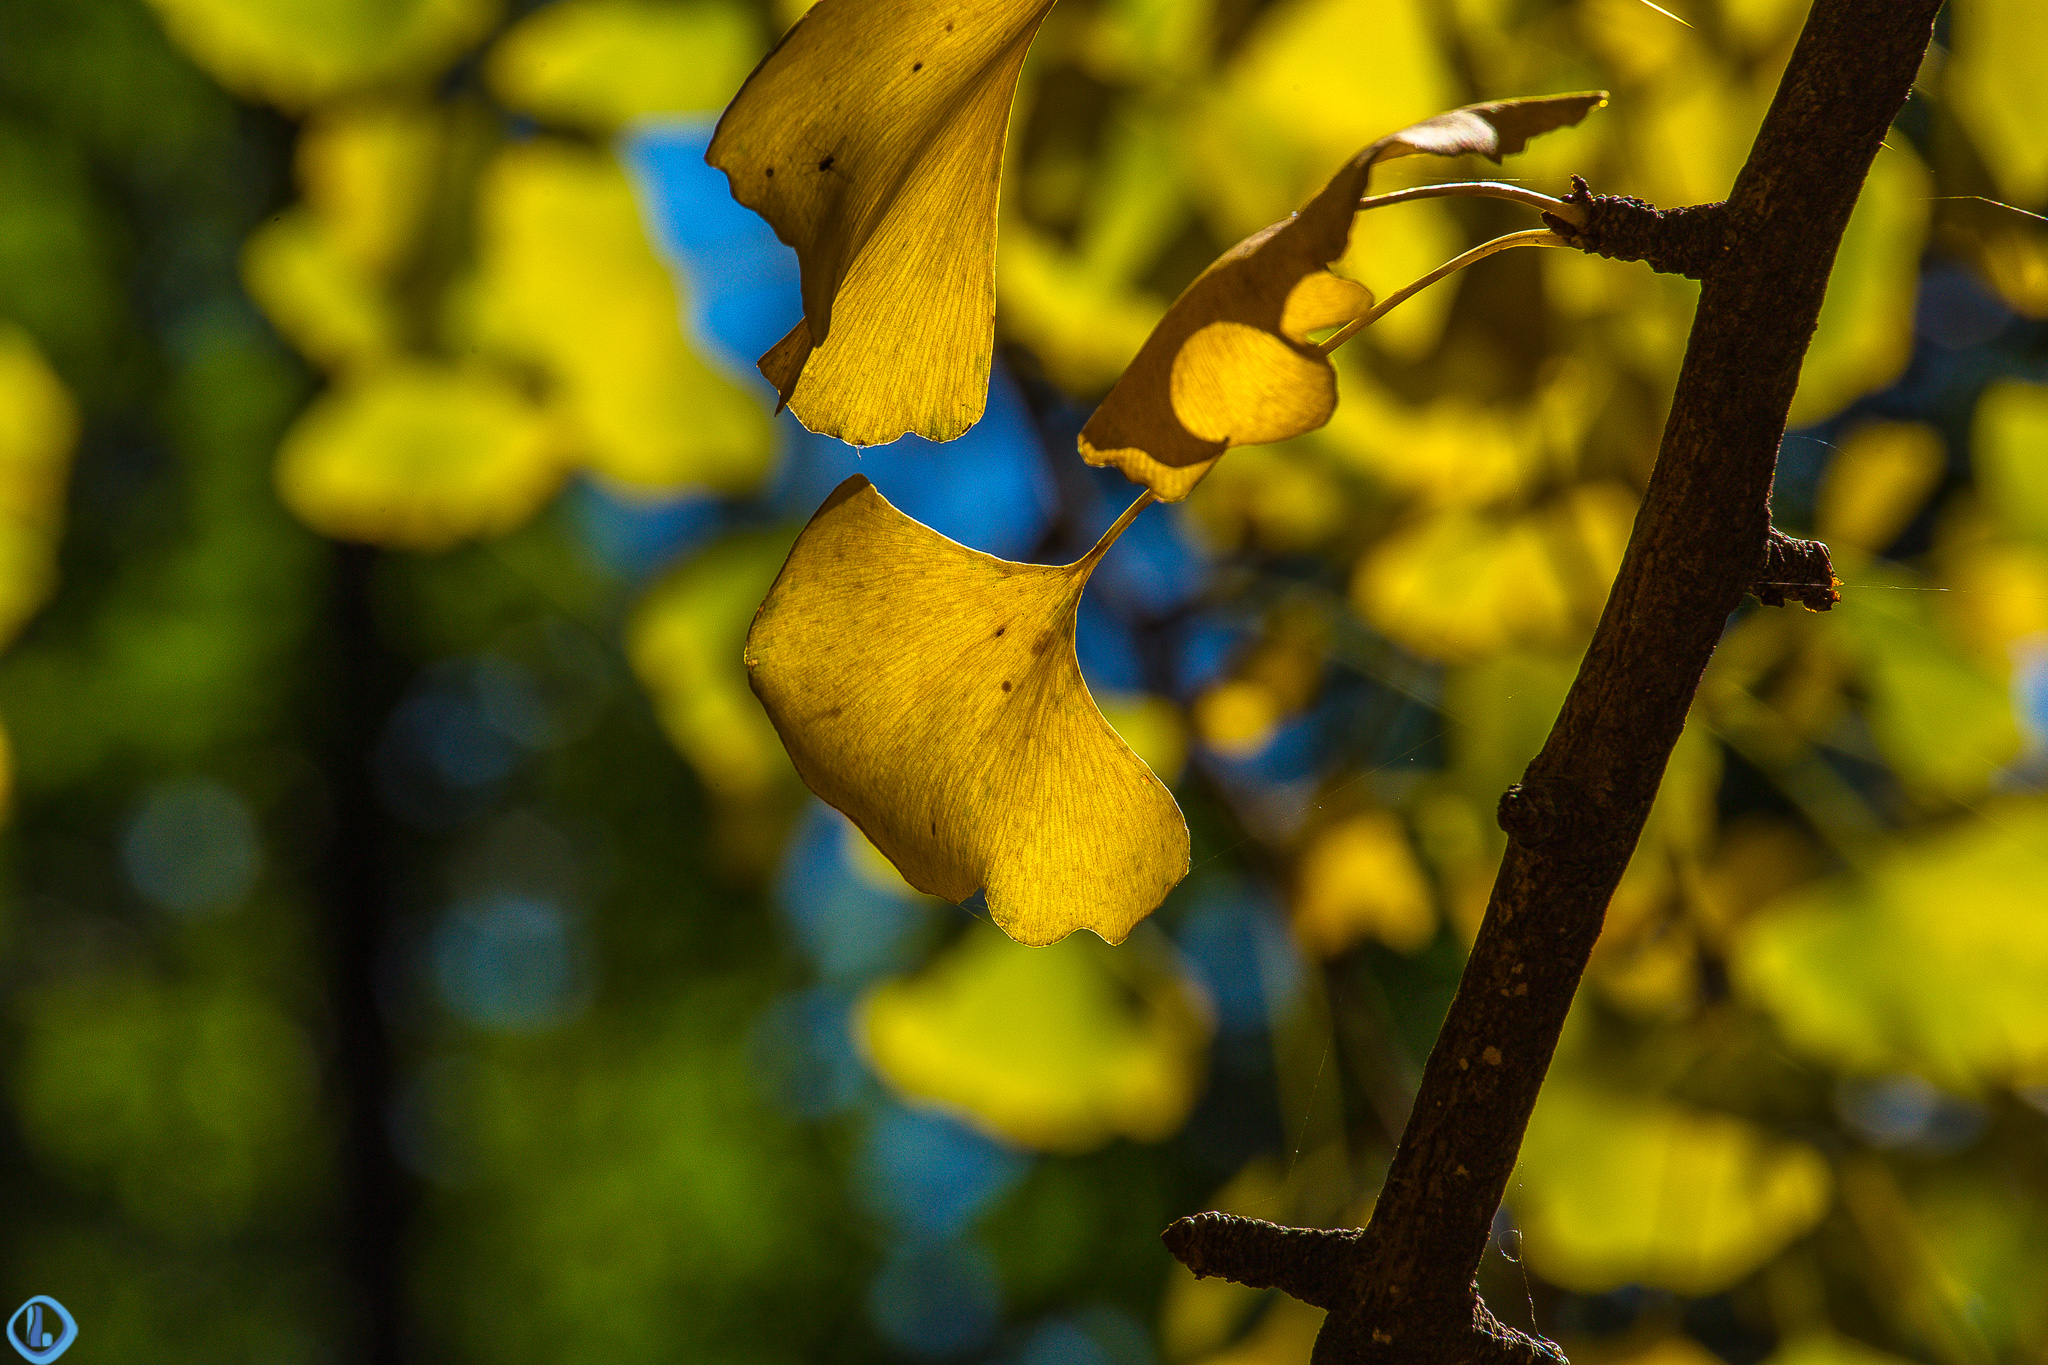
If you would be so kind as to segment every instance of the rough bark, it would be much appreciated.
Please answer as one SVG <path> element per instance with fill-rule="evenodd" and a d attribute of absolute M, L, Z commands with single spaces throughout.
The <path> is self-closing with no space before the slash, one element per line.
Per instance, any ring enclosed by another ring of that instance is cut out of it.
<path fill-rule="evenodd" d="M 1369 1226 L 1362 1230 L 1297 1230 L 1213 1213 L 1179 1221 L 1164 1234 L 1169 1248 L 1195 1271 L 1280 1288 L 1331 1310 L 1312 1357 L 1317 1365 L 1366 1361 L 1426 1365 L 1561 1359 L 1554 1346 L 1499 1325 L 1478 1299 L 1473 1279 L 1565 1016 L 1715 643 L 1746 590 L 1819 608 L 1835 600 L 1824 547 L 1776 534 L 1769 525 L 1770 490 L 1785 420 L 1843 230 L 1870 165 L 1923 57 L 1940 0 L 1817 0 L 1756 140 L 1726 204 L 1662 213 L 1636 202 L 1584 195 L 1598 210 L 1580 247 L 1700 276 L 1703 289 L 1661 447 L 1619 574 L 1573 687 L 1543 749 L 1501 803 L 1500 822 L 1511 838 L 1491 900 Z"/>

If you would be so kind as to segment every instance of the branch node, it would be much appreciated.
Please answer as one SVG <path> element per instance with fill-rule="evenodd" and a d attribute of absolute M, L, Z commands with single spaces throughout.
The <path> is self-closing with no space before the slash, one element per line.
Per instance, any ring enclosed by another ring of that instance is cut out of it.
<path fill-rule="evenodd" d="M 1277 1287 L 1303 1302 L 1328 1309 L 1337 1307 L 1364 1233 L 1360 1230 L 1286 1227 L 1265 1221 L 1209 1211 L 1178 1219 L 1161 1234 L 1169 1251 L 1198 1277 L 1217 1276 L 1257 1288 Z"/>
<path fill-rule="evenodd" d="M 1542 214 L 1547 226 L 1576 248 L 1611 259 L 1647 262 L 1654 270 L 1702 280 L 1722 252 L 1722 227 L 1727 206 L 1720 202 L 1661 210 L 1633 197 L 1593 194 L 1583 177 L 1573 176 L 1574 192 L 1563 201 L 1578 208 L 1587 221 L 1580 227 L 1553 213 Z"/>
<path fill-rule="evenodd" d="M 1764 605 L 1781 607 L 1794 600 L 1813 612 L 1827 611 L 1841 599 L 1839 579 L 1833 578 L 1829 548 L 1820 541 L 1795 539 L 1772 527 L 1769 532 L 1757 578 L 1749 590 Z"/>
<path fill-rule="evenodd" d="M 1527 847 L 1537 847 L 1554 840 L 1560 832 L 1558 813 L 1550 801 L 1519 782 L 1508 787 L 1497 803 L 1496 817 L 1499 827 L 1517 841 Z"/>

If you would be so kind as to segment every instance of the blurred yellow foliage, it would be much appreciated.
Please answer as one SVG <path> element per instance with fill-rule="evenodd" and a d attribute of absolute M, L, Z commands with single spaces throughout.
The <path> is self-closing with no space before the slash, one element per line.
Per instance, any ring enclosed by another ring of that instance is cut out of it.
<path fill-rule="evenodd" d="M 1437 919 L 1432 892 L 1416 861 L 1405 829 L 1390 812 L 1374 810 L 1351 816 L 1316 835 L 1300 862 L 1293 920 L 1296 935 L 1310 952 L 1327 959 L 1363 939 L 1374 938 L 1401 952 L 1415 952 L 1435 938 Z"/>
<path fill-rule="evenodd" d="M 465 329 L 495 354 L 539 366 L 554 381 L 550 395 L 588 468 L 628 490 L 655 493 L 696 485 L 730 493 L 747 491 L 765 474 L 771 446 L 766 410 L 755 398 L 693 353 L 682 333 L 676 282 L 651 252 L 628 179 L 611 155 L 538 139 L 502 150 L 487 169 L 478 190 L 478 274 L 467 300 Z"/>
<path fill-rule="evenodd" d="M 2041 136 L 2040 97 L 2048 85 L 2048 15 L 2035 0 L 1968 0 L 1954 7 L 1949 59 L 1943 72 L 1942 91 L 1997 180 L 2001 192 L 2024 207 L 2040 209 L 2048 198 L 2048 140 Z"/>
<path fill-rule="evenodd" d="M 524 523 L 555 494 L 567 472 L 561 432 L 540 408 L 484 368 L 409 363 L 343 382 L 313 402 L 283 441 L 275 471 L 279 495 L 308 526 L 333 537 L 419 550 L 441 550 L 468 539 L 500 535 Z"/>
<path fill-rule="evenodd" d="M 54 589 L 58 543 L 65 507 L 65 490 L 73 448 L 78 436 L 78 416 L 70 395 L 25 332 L 0 321 L 0 648 L 12 640 Z"/>
<path fill-rule="evenodd" d="M 1332 467 L 1321 438 L 1314 437 L 1270 446 L 1241 448 L 1229 462 L 1221 462 L 1196 489 L 1186 504 L 1191 520 L 1213 547 L 1223 552 L 1255 550 L 1296 555 L 1323 547 L 1351 523 L 1350 491 Z"/>
<path fill-rule="evenodd" d="M 1419 407 L 1405 404 L 1376 385 L 1354 365 L 1344 365 L 1345 397 L 1322 437 L 1332 449 L 1391 489 L 1414 496 L 1425 506 L 1484 507 L 1574 475 L 1578 469 L 1581 448 L 1612 383 L 1584 362 L 1570 361 L 1554 366 L 1527 402 L 1488 405 L 1456 393 Z"/>
<path fill-rule="evenodd" d="M 1895 139 L 1875 160 L 1840 245 L 1817 327 L 1804 362 L 1787 424 L 1796 426 L 1830 416 L 1859 396 L 1888 384 L 1903 371 L 1912 351 L 1914 309 L 1918 291 L 1918 265 L 1926 242 L 1933 179 L 1903 139 Z"/>
<path fill-rule="evenodd" d="M 384 363 L 398 355 L 411 340 L 393 286 L 422 252 L 451 153 L 442 115 L 429 107 L 395 102 L 356 101 L 325 109 L 309 120 L 296 149 L 296 172 L 306 200 L 261 225 L 244 244 L 241 271 L 251 295 L 282 333 L 317 365 L 333 370 Z"/>
<path fill-rule="evenodd" d="M 2048 873 L 2048 801 L 2017 798 L 1985 808 L 1982 819 L 1897 837 L 1868 866 L 1792 895 L 1765 910 L 1736 941 L 1731 967 L 1742 989 L 1773 1016 L 1787 1041 L 1802 1052 L 1854 1073 L 1913 1069 L 1952 1089 L 1973 1093 L 1988 1084 L 2048 1084 L 2048 924 L 2040 913 L 2040 890 Z"/>
<path fill-rule="evenodd" d="M 1846 547 L 1879 554 L 1895 540 L 1933 492 L 1946 466 L 1946 446 L 1939 433 L 1928 424 L 1913 422 L 1878 422 L 1860 425 L 1841 440 L 1825 472 L 1816 499 L 1814 534 L 1840 553 Z"/>
<path fill-rule="evenodd" d="M 324 221 L 338 252 L 360 271 L 373 276 L 388 276 L 421 248 L 420 236 L 428 230 L 437 196 L 446 194 L 453 156 L 448 127 L 450 115 L 431 106 L 391 101 L 357 101 L 322 110 L 305 125 L 295 155 L 297 177 L 309 205 Z"/>
<path fill-rule="evenodd" d="M 423 83 L 487 33 L 500 14 L 500 0 L 148 0 L 174 40 L 223 85 L 240 94 L 296 112 L 345 93 L 378 85 Z"/>
<path fill-rule="evenodd" d="M 1225 679 L 1206 690 L 1195 702 L 1194 717 L 1196 728 L 1204 743 L 1226 757 L 1245 758 L 1263 751 L 1285 716 L 1281 700 L 1270 686 L 1259 679 Z"/>
<path fill-rule="evenodd" d="M 1775 1141 L 1740 1118 L 1603 1092 L 1558 1071 L 1546 1083 L 1530 1122 L 1508 1200 L 1523 1231 L 1522 1252 L 1531 1268 L 1562 1287 L 1595 1293 L 1633 1282 L 1695 1295 L 1716 1292 L 1740 1279 L 1815 1225 L 1830 1206 L 1832 1179 L 1826 1160 L 1804 1144 Z"/>
<path fill-rule="evenodd" d="M 552 124 L 609 133 L 640 117 L 716 110 L 730 99 L 760 56 L 763 44 L 757 18 L 744 6 L 724 0 L 696 0 L 678 5 L 650 0 L 560 0 L 527 16 L 493 45 L 486 68 L 492 89 L 506 105 Z"/>
<path fill-rule="evenodd" d="M 757 606 L 788 552 L 788 535 L 769 533 L 728 537 L 667 573 L 643 596 L 626 629 L 627 655 L 636 674 L 651 695 L 660 724 L 712 793 L 725 800 L 753 800 L 767 793 L 789 770 L 771 723 L 749 691 L 740 652 Z"/>
<path fill-rule="evenodd" d="M 1820 627 L 1839 639 L 1858 662 L 1858 675 L 1869 695 L 1864 714 L 1880 751 L 1907 785 L 1930 793 L 1965 797 L 1985 789 L 2019 750 L 2021 738 L 2004 681 L 2004 669 L 1993 672 L 1968 654 L 1950 633 L 1935 593 L 1913 590 L 1925 585 L 1874 560 L 1855 575 L 1861 588 Z M 1893 584 L 1908 591 L 1887 591 Z"/>
<path fill-rule="evenodd" d="M 1267 9 L 1223 76 L 1213 100 L 1203 107 L 1220 154 L 1203 162 L 1213 174 L 1198 175 L 1197 184 L 1215 200 L 1217 226 L 1230 241 L 1289 213 L 1327 176 L 1327 169 L 1389 130 L 1402 128 L 1460 103 L 1423 0 L 1394 0 L 1365 8 L 1346 0 L 1286 0 Z M 1370 53 L 1372 77 L 1360 80 L 1360 55 Z"/>
<path fill-rule="evenodd" d="M 1178 707 L 1164 697 L 1142 693 L 1105 693 L 1096 699 L 1105 720 L 1159 778 L 1169 785 L 1178 779 L 1186 763 L 1188 744 L 1187 730 Z"/>
<path fill-rule="evenodd" d="M 904 1095 L 954 1111 L 988 1134 L 1020 1146 L 1059 1152 L 1091 1151 L 1118 1137 L 1157 1142 L 1181 1128 L 1199 1093 L 1211 1025 L 1201 996 L 1160 957 L 1136 948 L 1115 953 L 1094 937 L 1075 936 L 1049 948 L 1024 947 L 977 923 L 939 960 L 917 977 L 885 982 L 862 999 L 856 1017 L 860 1040 L 878 1072 Z"/>
<path fill-rule="evenodd" d="M 1551 647 L 1580 639 L 1590 632 L 1621 559 L 1634 518 L 1638 495 L 1613 482 L 1574 485 L 1558 498 L 1526 514 L 1508 517 L 1453 508 L 1424 514 L 1379 540 L 1358 562 L 1352 582 L 1352 602 L 1361 615 L 1390 638 L 1421 657 L 1464 663 L 1514 647 Z"/>
<path fill-rule="evenodd" d="M 279 331 L 313 363 L 330 370 L 382 363 L 400 351 L 402 325 L 382 289 L 338 248 L 327 220 L 303 207 L 294 207 L 263 224 L 244 243 L 241 265 L 245 287 Z"/>
<path fill-rule="evenodd" d="M 1980 492 L 1995 516 L 2010 533 L 2048 544 L 2048 385 L 2009 380 L 1995 383 L 1985 390 L 1979 402 L 1972 429 L 1972 457 Z"/>

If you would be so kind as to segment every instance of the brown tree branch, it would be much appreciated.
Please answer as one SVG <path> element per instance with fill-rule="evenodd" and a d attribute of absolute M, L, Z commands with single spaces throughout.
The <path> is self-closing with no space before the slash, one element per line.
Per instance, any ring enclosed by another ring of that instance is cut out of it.
<path fill-rule="evenodd" d="M 1834 600 L 1824 548 L 1772 535 L 1769 495 L 1787 414 L 1841 236 L 1869 167 L 1923 57 L 1939 0 L 1817 0 L 1727 204 L 1686 215 L 1610 207 L 1608 224 L 1584 244 L 1698 270 L 1704 285 L 1662 445 L 1622 566 L 1578 675 L 1544 748 L 1502 801 L 1501 821 L 1511 838 L 1491 900 L 1369 1226 L 1361 1232 L 1288 1233 L 1269 1224 L 1209 1214 L 1168 1228 L 1166 1241 L 1195 1271 L 1277 1286 L 1331 1310 L 1313 1353 L 1316 1365 L 1371 1361 L 1437 1365 L 1554 1359 L 1554 1348 L 1500 1326 L 1478 1300 L 1473 1279 L 1549 1060 L 1613 891 L 1629 859 L 1712 649 L 1746 589 L 1796 582 L 1798 601 Z"/>

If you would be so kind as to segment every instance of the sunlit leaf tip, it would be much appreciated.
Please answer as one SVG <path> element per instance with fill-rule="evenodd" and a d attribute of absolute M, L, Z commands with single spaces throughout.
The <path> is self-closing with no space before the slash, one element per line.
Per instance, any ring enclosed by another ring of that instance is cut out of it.
<path fill-rule="evenodd" d="M 1189 832 L 1169 791 L 1105 721 L 1082 679 L 1073 643 L 1081 589 L 1111 537 L 1074 565 L 1046 566 L 1004 561 L 955 543 L 896 510 L 860 475 L 840 484 L 805 528 L 756 616 L 744 650 L 750 680 L 807 785 L 857 824 L 915 888 L 959 903 L 983 887 L 994 923 L 1020 942 L 1043 946 L 1083 927 L 1116 944 L 1157 905 L 1188 870 Z"/>
<path fill-rule="evenodd" d="M 938 441 L 957 437 L 982 416 L 993 349 L 993 270 L 999 178 L 1012 98 L 1027 49 L 1053 0 L 994 0 L 979 6 L 899 0 L 820 0 L 755 69 L 722 117 L 705 159 L 726 173 L 735 199 L 763 216 L 799 257 L 804 317 L 760 361 L 761 370 L 806 427 L 859 445 L 885 443 L 909 431 Z"/>
<path fill-rule="evenodd" d="M 1543 132 L 1574 123 L 1607 99 L 1603 91 L 1471 105 L 1436 116 L 1379 139 L 1351 159 L 1300 212 L 1249 237 L 1219 258 L 1175 302 L 1080 434 L 1079 451 L 1090 464 L 1115 466 L 1168 502 L 1183 499 L 1227 448 L 1280 441 L 1323 426 L 1336 408 L 1335 372 L 1308 335 L 1364 316 L 1375 303 L 1368 289 L 1327 270 L 1345 251 L 1354 212 L 1374 164 L 1401 156 L 1479 154 L 1497 162 Z"/>

